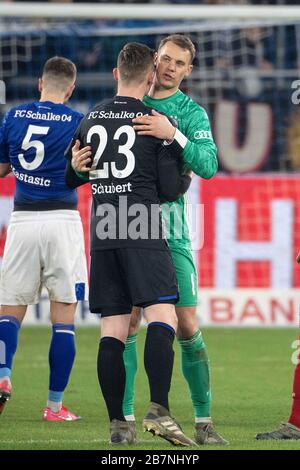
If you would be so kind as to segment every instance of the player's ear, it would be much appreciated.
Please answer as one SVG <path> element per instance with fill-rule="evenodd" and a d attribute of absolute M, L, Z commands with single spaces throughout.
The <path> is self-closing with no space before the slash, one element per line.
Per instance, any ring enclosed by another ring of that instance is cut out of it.
<path fill-rule="evenodd" d="M 42 78 L 39 78 L 38 81 L 38 91 L 41 92 L 42 92 L 43 88 L 43 82 Z"/>
<path fill-rule="evenodd" d="M 188 67 L 188 69 L 186 73 L 185 72 L 185 77 L 187 77 L 191 74 L 193 69 L 193 65 L 191 63 Z"/>
<path fill-rule="evenodd" d="M 148 78 L 148 85 L 152 85 L 152 84 L 154 80 L 155 75 L 155 71 L 154 69 L 149 73 Z"/>
<path fill-rule="evenodd" d="M 113 70 L 113 74 L 115 81 L 118 81 L 119 79 L 119 73 L 117 68 L 114 68 Z"/>
<path fill-rule="evenodd" d="M 75 84 L 71 84 L 73 85 L 70 85 L 67 89 L 65 97 L 64 102 L 67 102 L 70 98 L 71 97 L 73 92 L 75 88 Z"/>

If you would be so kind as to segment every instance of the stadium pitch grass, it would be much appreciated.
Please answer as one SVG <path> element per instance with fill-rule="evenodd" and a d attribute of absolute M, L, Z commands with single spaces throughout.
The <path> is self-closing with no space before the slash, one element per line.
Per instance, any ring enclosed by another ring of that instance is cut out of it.
<path fill-rule="evenodd" d="M 213 414 L 215 427 L 231 444 L 227 447 L 200 446 L 198 450 L 221 449 L 300 449 L 300 442 L 255 441 L 256 432 L 271 431 L 289 416 L 294 366 L 291 361 L 292 349 L 291 344 L 297 337 L 297 331 L 290 329 L 203 329 L 204 337 L 207 344 L 211 360 L 213 393 Z M 78 327 L 76 335 L 77 345 L 77 354 L 73 371 L 65 396 L 64 403 L 73 411 L 83 417 L 79 422 L 42 422 L 42 412 L 47 397 L 48 379 L 48 347 L 51 333 L 50 328 L 38 327 L 25 327 L 21 330 L 19 348 L 15 357 L 12 379 L 13 395 L 0 419 L 1 436 L 0 441 L 0 449 L 65 450 L 102 450 L 113 449 L 108 443 L 109 438 L 107 413 L 99 389 L 96 373 L 96 358 L 98 347 L 99 332 L 97 328 Z M 143 433 L 141 423 L 148 407 L 148 384 L 143 368 L 143 349 L 145 334 L 144 328 L 140 333 L 138 341 L 139 355 L 139 368 L 136 387 L 136 413 L 139 444 L 129 448 L 149 450 L 173 450 L 178 448 L 161 439 L 152 437 L 149 433 Z M 188 390 L 180 369 L 180 353 L 177 342 L 175 348 L 176 353 L 171 395 L 170 399 L 172 414 L 179 422 L 188 436 L 193 437 L 193 413 Z M 112 446 L 115 450 L 126 447 Z"/>

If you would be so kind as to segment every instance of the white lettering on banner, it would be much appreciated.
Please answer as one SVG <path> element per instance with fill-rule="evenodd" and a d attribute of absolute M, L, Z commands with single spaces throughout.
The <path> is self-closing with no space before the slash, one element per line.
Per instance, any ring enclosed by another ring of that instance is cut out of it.
<path fill-rule="evenodd" d="M 215 139 L 218 149 L 218 157 L 221 164 L 229 171 L 246 172 L 253 171 L 261 168 L 269 154 L 272 143 L 272 110 L 269 105 L 260 103 L 251 103 L 247 105 L 247 127 L 243 144 L 239 146 L 238 139 L 239 114 L 240 110 L 239 104 L 235 102 L 223 101 L 217 107 L 215 121 Z"/>
<path fill-rule="evenodd" d="M 299 323 L 299 315 L 300 293 L 298 289 L 236 289 L 232 290 L 202 289 L 199 292 L 200 303 L 198 309 L 198 317 L 202 326 L 252 327 L 298 327 Z"/>
<path fill-rule="evenodd" d="M 1 206 L 0 215 L 0 236 L 3 229 L 6 229 L 9 223 L 10 217 L 12 211 L 13 205 L 13 199 L 12 197 L 8 197 L 0 196 L 0 208 Z M 0 256 L 0 266 L 1 268 L 2 259 Z"/>
<path fill-rule="evenodd" d="M 237 234 L 238 219 L 237 208 L 237 202 L 233 199 L 218 199 L 216 202 L 216 212 L 215 225 L 216 229 L 215 260 L 215 286 L 218 288 L 234 288 L 236 285 L 236 269 L 238 261 L 271 261 L 271 287 L 276 288 L 288 288 L 292 287 L 293 260 L 292 258 L 293 252 L 293 200 L 274 199 L 271 203 L 271 242 L 265 242 L 237 241 Z"/>

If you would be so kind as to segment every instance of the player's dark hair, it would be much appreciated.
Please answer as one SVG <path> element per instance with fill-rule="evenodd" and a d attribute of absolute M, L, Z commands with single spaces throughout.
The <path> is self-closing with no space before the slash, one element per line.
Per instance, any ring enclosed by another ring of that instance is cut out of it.
<path fill-rule="evenodd" d="M 159 51 L 167 42 L 171 42 L 175 44 L 179 47 L 190 52 L 191 60 L 190 62 L 192 63 L 195 57 L 196 52 L 195 47 L 189 36 L 182 34 L 172 34 L 162 39 L 159 44 L 158 49 Z"/>
<path fill-rule="evenodd" d="M 145 78 L 146 74 L 149 73 L 149 69 L 154 66 L 154 61 L 155 51 L 150 48 L 146 45 L 132 42 L 133 43 L 128 43 L 123 47 L 118 56 L 117 65 L 119 72 L 121 80 L 122 80 L 128 83 L 133 82 L 142 82 Z"/>
<path fill-rule="evenodd" d="M 56 79 L 71 82 L 75 81 L 77 70 L 75 64 L 67 58 L 55 56 L 47 60 L 44 66 L 43 71 L 43 76 L 51 77 L 52 79 Z"/>

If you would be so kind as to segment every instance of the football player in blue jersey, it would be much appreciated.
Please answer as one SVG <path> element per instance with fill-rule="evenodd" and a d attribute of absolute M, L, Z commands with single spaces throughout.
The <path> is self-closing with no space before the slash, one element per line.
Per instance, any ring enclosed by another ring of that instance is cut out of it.
<path fill-rule="evenodd" d="M 25 316 L 28 305 L 38 303 L 42 286 L 47 289 L 50 301 L 50 314 L 53 331 L 49 353 L 50 379 L 48 400 L 43 417 L 45 421 L 73 421 L 79 418 L 62 404 L 64 391 L 67 385 L 75 357 L 74 319 L 77 301 L 86 299 L 87 275 L 82 224 L 77 208 L 77 192 L 66 185 L 64 175 L 66 165 L 65 152 L 83 116 L 65 105 L 74 90 L 76 75 L 76 66 L 69 60 L 62 57 L 53 57 L 45 63 L 42 77 L 39 81 L 40 100 L 12 108 L 5 116 L 0 132 L 0 176 L 4 178 L 11 170 L 16 180 L 16 186 L 13 211 L 7 234 L 1 273 L 0 290 L 0 414 L 11 395 L 11 373 L 13 358 L 17 348 L 19 328 Z"/>

